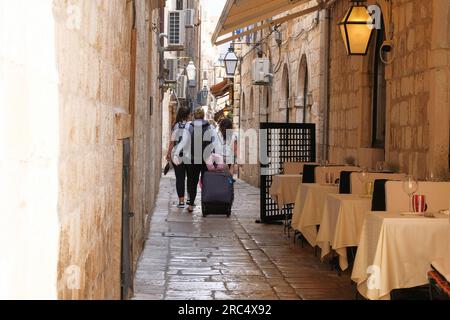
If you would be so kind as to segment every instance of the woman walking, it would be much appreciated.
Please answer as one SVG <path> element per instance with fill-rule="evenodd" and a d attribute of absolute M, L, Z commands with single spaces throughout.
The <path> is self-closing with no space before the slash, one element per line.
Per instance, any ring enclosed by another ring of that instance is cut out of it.
<path fill-rule="evenodd" d="M 206 161 L 212 153 L 213 149 L 213 143 L 217 138 L 216 132 L 205 118 L 205 111 L 201 108 L 197 108 L 194 113 L 194 121 L 188 125 L 184 131 L 183 138 L 176 148 L 174 155 L 176 164 L 182 162 L 184 162 L 187 168 L 187 185 L 189 198 L 188 205 L 189 205 L 188 210 L 191 214 L 194 210 L 197 194 L 197 189 L 200 179 L 200 174 L 203 178 L 203 173 L 207 171 Z M 184 155 L 183 160 L 180 160 L 181 154 L 184 149 Z"/>
<path fill-rule="evenodd" d="M 171 139 L 168 152 L 166 157 L 167 161 L 172 162 L 174 168 L 176 179 L 176 188 L 179 200 L 178 208 L 185 208 L 185 193 L 186 185 L 187 167 L 183 162 L 175 163 L 174 158 L 175 153 L 172 151 L 182 142 L 183 136 L 185 129 L 189 127 L 190 110 L 185 107 L 181 107 L 178 111 L 175 124 L 172 128 L 172 132 Z M 178 156 L 184 157 L 182 151 Z"/>
<path fill-rule="evenodd" d="M 215 143 L 215 153 L 221 156 L 224 164 L 228 165 L 230 173 L 233 177 L 234 174 L 234 166 L 236 162 L 235 158 L 237 154 L 237 135 L 233 131 L 233 125 L 232 120 L 228 118 L 224 118 L 224 119 L 220 121 L 218 131 L 218 137 Z"/>

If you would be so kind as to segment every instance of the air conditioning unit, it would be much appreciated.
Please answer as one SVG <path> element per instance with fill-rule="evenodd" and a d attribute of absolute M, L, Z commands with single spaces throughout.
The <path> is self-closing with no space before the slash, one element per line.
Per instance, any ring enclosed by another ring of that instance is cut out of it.
<path fill-rule="evenodd" d="M 270 62 L 268 58 L 258 58 L 254 60 L 253 59 L 252 68 L 252 74 L 253 84 L 256 85 L 269 85 L 270 81 L 273 76 L 270 72 Z"/>
<path fill-rule="evenodd" d="M 170 48 L 170 46 L 183 46 L 185 42 L 185 18 L 186 16 L 185 11 L 176 10 L 174 11 L 168 11 L 167 15 L 166 24 L 167 44 Z"/>
<path fill-rule="evenodd" d="M 186 94 L 187 90 L 188 82 L 187 76 L 183 75 L 179 77 L 177 86 L 176 91 L 176 92 L 178 99 L 186 99 Z"/>
<path fill-rule="evenodd" d="M 194 28 L 195 24 L 195 10 L 193 9 L 186 9 L 185 12 L 185 24 L 186 28 Z"/>
<path fill-rule="evenodd" d="M 175 58 L 170 58 L 165 60 L 165 69 L 169 70 L 168 71 L 168 75 L 165 80 L 167 81 L 165 82 L 175 83 L 177 82 L 178 76 L 178 60 Z"/>
<path fill-rule="evenodd" d="M 186 0 L 172 0 L 170 4 L 166 7 L 168 7 L 175 10 L 182 10 L 187 9 L 188 5 L 188 1 Z"/>

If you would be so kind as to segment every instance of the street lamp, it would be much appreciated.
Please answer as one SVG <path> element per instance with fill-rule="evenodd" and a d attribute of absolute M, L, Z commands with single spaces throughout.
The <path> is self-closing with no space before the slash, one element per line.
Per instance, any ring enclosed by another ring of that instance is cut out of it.
<path fill-rule="evenodd" d="M 189 87 L 195 87 L 196 85 L 196 78 L 197 70 L 195 66 L 193 61 L 190 61 L 187 67 L 186 66 L 186 71 L 188 79 Z"/>
<path fill-rule="evenodd" d="M 234 77 L 237 67 L 239 59 L 238 58 L 234 51 L 234 50 L 233 46 L 231 46 L 228 51 L 224 58 L 225 68 L 226 73 L 228 77 Z"/>
<path fill-rule="evenodd" d="M 362 4 L 363 0 L 351 0 L 353 3 L 339 24 L 340 29 L 348 55 L 367 55 L 368 50 L 373 31 L 373 28 L 371 24 L 372 18 L 365 5 Z"/>
<path fill-rule="evenodd" d="M 204 85 L 202 89 L 198 92 L 197 97 L 197 104 L 199 104 L 201 106 L 205 106 L 209 103 L 208 102 L 209 91 L 206 85 Z"/>

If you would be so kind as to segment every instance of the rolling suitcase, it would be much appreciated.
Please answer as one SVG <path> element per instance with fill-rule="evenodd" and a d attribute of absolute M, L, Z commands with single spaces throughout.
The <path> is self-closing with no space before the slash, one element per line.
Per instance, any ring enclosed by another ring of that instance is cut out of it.
<path fill-rule="evenodd" d="M 231 214 L 234 198 L 234 183 L 232 178 L 229 173 L 223 172 L 205 172 L 203 179 L 202 198 L 202 213 L 204 217 L 215 214 L 226 215 L 228 218 Z"/>

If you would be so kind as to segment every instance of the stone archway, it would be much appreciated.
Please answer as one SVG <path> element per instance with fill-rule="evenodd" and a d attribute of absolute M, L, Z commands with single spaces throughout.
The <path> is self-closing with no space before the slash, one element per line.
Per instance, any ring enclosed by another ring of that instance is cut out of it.
<path fill-rule="evenodd" d="M 305 54 L 303 54 L 299 64 L 298 75 L 297 87 L 296 110 L 296 123 L 304 123 L 311 122 L 311 113 L 308 108 L 308 104 L 309 82 L 310 84 L 309 77 L 307 59 Z"/>

